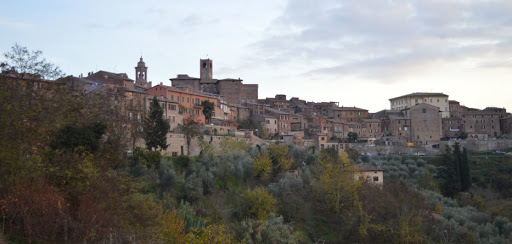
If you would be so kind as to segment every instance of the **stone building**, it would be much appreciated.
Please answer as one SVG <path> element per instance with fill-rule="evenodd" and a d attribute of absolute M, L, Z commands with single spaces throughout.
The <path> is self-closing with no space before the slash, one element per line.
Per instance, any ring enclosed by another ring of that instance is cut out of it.
<path fill-rule="evenodd" d="M 438 107 L 441 112 L 442 110 L 442 117 L 446 118 L 450 116 L 449 106 L 448 95 L 441 93 L 423 93 L 417 92 L 389 99 L 390 103 L 390 110 L 403 110 L 419 104 L 426 103 Z"/>
<path fill-rule="evenodd" d="M 450 118 L 442 118 L 442 130 L 443 138 L 448 139 L 462 138 L 465 131 L 464 126 L 463 122 L 462 124 L 462 119 L 458 117 L 461 114 L 458 115 L 450 114 Z"/>
<path fill-rule="evenodd" d="M 410 122 L 411 126 L 410 134 L 411 138 L 409 142 L 413 142 L 417 145 L 429 146 L 433 146 L 438 145 L 442 135 L 441 116 L 441 112 L 437 106 L 431 105 L 426 103 L 422 103 L 417 105 L 410 107 L 404 110 L 405 116 L 410 118 Z"/>
<path fill-rule="evenodd" d="M 271 115 L 276 117 L 279 119 L 278 122 L 278 133 L 282 134 L 286 134 L 291 131 L 291 124 L 292 114 L 287 112 L 282 111 L 275 109 L 270 108 L 266 108 L 266 111 L 267 115 Z"/>
<path fill-rule="evenodd" d="M 175 78 L 170 79 L 173 87 L 192 87 L 195 91 L 216 94 L 220 96 L 225 101 L 231 104 L 242 104 L 247 102 L 256 103 L 258 100 L 258 84 L 244 84 L 240 78 L 236 79 L 213 79 L 213 64 L 211 59 L 200 59 L 200 78 L 191 77 L 185 74 L 180 74 Z"/>
<path fill-rule="evenodd" d="M 264 137 L 272 137 L 277 134 L 279 133 L 278 128 L 279 121 L 278 117 L 270 115 L 256 115 L 252 117 L 255 122 L 260 124 L 261 127 L 263 131 L 259 134 L 264 134 Z"/>
<path fill-rule="evenodd" d="M 165 98 L 172 103 L 171 107 L 178 110 L 178 113 L 182 115 L 184 120 L 191 116 L 199 123 L 203 124 L 206 122 L 205 117 L 202 111 L 203 109 L 201 103 L 206 100 L 214 103 L 214 110 L 212 114 L 212 118 L 216 118 L 216 114 L 221 113 L 219 104 L 218 106 L 219 97 L 213 94 L 200 92 L 196 91 L 191 87 L 183 88 L 179 88 L 171 86 L 166 86 L 161 83 L 147 90 L 150 95 Z"/>
<path fill-rule="evenodd" d="M 496 137 L 501 136 L 500 121 L 501 114 L 492 110 L 480 110 L 482 111 L 469 110 L 461 113 L 462 118 L 461 118 L 464 131 L 467 135 L 469 139 L 482 139 L 482 137 Z"/>
<path fill-rule="evenodd" d="M 355 107 L 345 107 L 341 106 L 343 107 L 332 107 L 327 110 L 328 111 L 328 115 L 330 118 L 346 122 L 362 122 L 363 119 L 365 119 L 369 118 L 368 110 L 360 108 Z"/>
<path fill-rule="evenodd" d="M 383 135 L 381 124 L 381 120 L 379 119 L 363 119 L 361 125 L 360 138 L 369 140 L 373 139 L 374 140 L 382 137 Z"/>

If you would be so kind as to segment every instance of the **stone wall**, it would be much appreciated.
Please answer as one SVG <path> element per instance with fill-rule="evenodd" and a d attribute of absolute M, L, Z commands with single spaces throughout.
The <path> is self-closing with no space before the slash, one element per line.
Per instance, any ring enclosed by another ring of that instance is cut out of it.
<path fill-rule="evenodd" d="M 441 149 L 445 147 L 445 145 L 447 145 L 451 146 L 455 144 L 455 142 L 459 142 L 461 146 L 461 148 L 465 146 L 468 150 L 475 151 L 498 150 L 503 150 L 512 147 L 512 140 L 510 139 L 492 139 L 488 140 L 473 140 L 441 141 L 440 146 Z"/>

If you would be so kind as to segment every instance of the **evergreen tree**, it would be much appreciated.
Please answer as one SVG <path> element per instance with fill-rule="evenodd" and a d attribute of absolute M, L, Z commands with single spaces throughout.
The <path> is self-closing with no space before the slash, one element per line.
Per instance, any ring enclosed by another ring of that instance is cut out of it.
<path fill-rule="evenodd" d="M 463 148 L 461 164 L 461 175 L 460 173 L 461 181 L 461 189 L 462 191 L 466 191 L 471 187 L 472 183 L 468 156 L 466 148 Z"/>
<path fill-rule="evenodd" d="M 458 181 L 459 179 L 459 185 L 458 183 L 459 190 L 460 192 L 460 188 L 462 185 L 462 181 L 463 181 L 461 176 L 462 174 L 462 154 L 460 149 L 460 145 L 457 141 L 453 146 L 453 158 L 454 162 L 453 163 L 456 168 L 457 176 Z"/>
<path fill-rule="evenodd" d="M 147 118 L 145 118 L 144 125 L 144 138 L 146 142 L 147 149 L 151 150 L 159 148 L 165 150 L 168 146 L 166 138 L 168 132 L 170 128 L 169 122 L 163 118 L 163 110 L 159 104 L 156 97 L 154 97 L 150 105 L 149 113 Z"/>
<path fill-rule="evenodd" d="M 456 161 L 452 152 L 451 148 L 447 144 L 445 151 L 441 157 L 442 165 L 439 169 L 437 177 L 441 180 L 441 190 L 443 194 L 448 197 L 454 197 L 460 190 L 460 186 L 459 173 Z"/>

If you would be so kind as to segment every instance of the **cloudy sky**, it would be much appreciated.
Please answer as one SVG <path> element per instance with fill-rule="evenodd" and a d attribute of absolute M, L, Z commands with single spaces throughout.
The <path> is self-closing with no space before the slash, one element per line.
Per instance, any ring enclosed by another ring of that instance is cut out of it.
<path fill-rule="evenodd" d="M 442 92 L 468 106 L 482 108 L 489 106 L 512 108 L 512 0 L 413 0 L 409 1 L 375 0 L 349 0 L 325 1 L 321 0 L 195 1 L 157 1 L 105 0 L 72 1 L 64 0 L 30 1 L 3 1 L 0 19 L 0 53 L 7 52 L 16 42 L 33 50 L 41 50 L 46 58 L 60 66 L 65 73 L 77 76 L 81 73 L 102 70 L 126 73 L 134 79 L 134 68 L 142 54 L 148 68 L 148 78 L 155 83 L 170 84 L 169 78 L 184 74 L 199 77 L 199 59 L 208 57 L 214 61 L 214 78 L 241 78 L 246 83 L 258 83 L 260 98 L 271 97 L 277 93 L 312 101 L 337 101 L 340 105 L 362 107 L 374 112 L 389 107 L 389 98 L 413 92 Z"/>

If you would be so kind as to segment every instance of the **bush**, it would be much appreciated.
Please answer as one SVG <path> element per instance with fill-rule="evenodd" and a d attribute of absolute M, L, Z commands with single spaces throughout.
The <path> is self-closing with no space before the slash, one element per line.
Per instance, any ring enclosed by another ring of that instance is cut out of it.
<path fill-rule="evenodd" d="M 276 207 L 276 201 L 265 189 L 261 188 L 253 190 L 248 189 L 244 194 L 241 195 L 242 205 L 242 211 L 244 211 L 252 218 L 264 220 L 268 219 L 270 213 L 276 212 L 277 208 Z"/>

